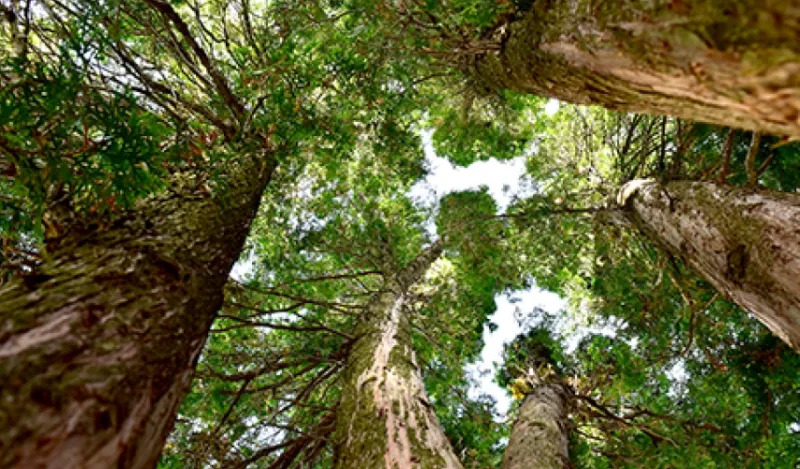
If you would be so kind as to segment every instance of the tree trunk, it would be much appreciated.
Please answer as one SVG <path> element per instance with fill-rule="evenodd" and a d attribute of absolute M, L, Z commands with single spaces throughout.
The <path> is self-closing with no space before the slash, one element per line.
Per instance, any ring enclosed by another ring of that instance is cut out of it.
<path fill-rule="evenodd" d="M 611 2 L 580 0 L 536 0 L 529 11 L 504 27 L 501 50 L 477 56 L 468 68 L 479 83 L 490 89 L 507 89 L 551 97 L 578 104 L 592 104 L 625 111 L 669 115 L 687 119 L 775 134 L 800 135 L 800 2 L 796 0 L 630 0 Z"/>
<path fill-rule="evenodd" d="M 704 182 L 672 182 L 662 186 L 652 181 L 629 182 L 622 190 L 618 201 L 630 210 L 635 223 L 643 233 L 673 254 L 682 258 L 727 297 L 754 315 L 775 334 L 796 350 L 800 350 L 800 194 L 776 192 L 718 185 Z"/>
<path fill-rule="evenodd" d="M 538 386 L 525 397 L 517 418 L 512 428 L 510 439 L 504 455 L 502 469 L 564 469 L 570 467 L 568 451 L 568 392 L 562 383 L 551 383 Z"/>
<path fill-rule="evenodd" d="M 190 380 L 209 328 L 222 300 L 222 288 L 241 249 L 264 188 L 276 164 L 272 154 L 236 158 L 212 196 L 184 177 L 173 191 L 140 201 L 134 208 L 102 226 L 96 226 L 62 244 L 34 274 L 16 280 L 0 290 L 0 426 L 0 468 L 154 468 Z"/>
<path fill-rule="evenodd" d="M 360 326 L 358 333 L 360 337 L 354 345 L 343 375 L 342 398 L 338 412 L 336 457 L 334 467 L 338 469 L 406 469 L 419 468 L 432 469 L 447 468 L 458 469 L 462 467 L 443 431 L 427 398 L 411 341 L 410 324 L 405 305 L 409 287 L 423 275 L 429 266 L 441 253 L 441 243 L 436 243 L 396 277 L 387 279 L 387 290 L 375 298 L 369 306 L 368 321 Z"/>

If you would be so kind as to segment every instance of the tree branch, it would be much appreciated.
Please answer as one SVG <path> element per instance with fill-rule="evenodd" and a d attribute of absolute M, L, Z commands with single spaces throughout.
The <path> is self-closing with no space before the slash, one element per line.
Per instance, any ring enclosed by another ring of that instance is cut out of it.
<path fill-rule="evenodd" d="M 728 175 L 730 163 L 730 159 L 732 154 L 734 141 L 735 141 L 735 129 L 729 130 L 724 146 L 722 155 L 723 161 L 721 171 L 719 177 L 719 182 L 724 184 L 726 182 Z"/>
<path fill-rule="evenodd" d="M 761 132 L 753 132 L 751 143 L 746 158 L 745 163 L 745 167 L 748 181 L 747 185 L 754 188 L 758 186 L 758 178 L 759 174 L 755 166 L 755 160 L 760 146 L 761 138 Z"/>
<path fill-rule="evenodd" d="M 242 119 L 245 115 L 245 108 L 234 94 L 225 79 L 214 66 L 209 56 L 193 36 L 188 26 L 181 17 L 170 4 L 162 0 L 143 0 L 149 5 L 164 15 L 176 28 L 181 34 L 210 76 L 215 86 L 217 91 L 222 97 L 224 101 L 232 111 L 237 119 Z"/>

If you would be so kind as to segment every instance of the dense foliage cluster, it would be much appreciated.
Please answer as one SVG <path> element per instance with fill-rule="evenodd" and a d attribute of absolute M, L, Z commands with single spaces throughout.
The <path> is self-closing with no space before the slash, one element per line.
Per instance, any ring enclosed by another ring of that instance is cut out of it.
<path fill-rule="evenodd" d="M 588 335 L 570 355 L 564 376 L 575 388 L 577 403 L 590 406 L 589 413 L 576 412 L 574 457 L 584 467 L 732 467 L 790 467 L 795 464 L 799 441 L 797 431 L 797 355 L 753 319 L 724 298 L 683 263 L 626 226 L 615 216 L 613 198 L 622 183 L 635 178 L 698 180 L 725 180 L 730 184 L 748 184 L 745 160 L 750 152 L 752 136 L 740 132 L 660 118 L 613 114 L 602 110 L 565 107 L 552 122 L 551 132 L 542 136 L 537 154 L 529 160 L 529 173 L 540 183 L 541 193 L 511 209 L 519 228 L 518 249 L 534 262 L 527 269 L 537 283 L 570 299 L 566 313 L 573 323 L 604 330 L 611 335 Z M 797 167 L 797 147 L 771 138 L 757 144 L 755 159 L 759 172 L 759 184 L 782 189 L 792 186 L 795 170 L 786 175 L 770 163 L 775 158 Z"/>
<path fill-rule="evenodd" d="M 0 282 L 29 275 L 56 250 L 61 238 L 90 227 L 102 230 L 122 211 L 135 211 L 138 202 L 186 183 L 217 197 L 230 182 L 216 176 L 220 166 L 259 149 L 275 155 L 277 166 L 197 367 L 195 377 L 158 467 L 283 468 L 332 468 L 342 371 L 371 300 L 387 286 L 387 280 L 440 238 L 445 251 L 414 290 L 408 309 L 417 359 L 429 398 L 453 447 L 465 468 L 499 467 L 516 407 L 500 416 L 491 397 L 478 393 L 468 366 L 478 361 L 497 296 L 538 286 L 565 297 L 568 306 L 561 312 L 532 311 L 527 317 L 534 326 L 509 345 L 496 380 L 518 398 L 524 396 L 529 376 L 565 382 L 571 391 L 570 446 L 575 468 L 754 467 L 794 469 L 800 453 L 800 356 L 689 268 L 632 227 L 615 201 L 620 186 L 634 179 L 701 181 L 786 192 L 800 191 L 800 144 L 787 139 L 668 118 L 565 105 L 555 114 L 544 113 L 544 98 L 482 89 L 467 72 L 475 56 L 495 52 L 504 39 L 506 23 L 529 9 L 532 2 L 499 0 L 405 1 L 37 0 L 1 5 L 8 42 L 0 46 Z M 535 193 L 518 195 L 503 214 L 485 188 L 445 195 L 432 210 L 409 197 L 409 190 L 427 174 L 420 132 L 432 131 L 433 150 L 458 166 L 493 159 L 522 158 Z"/>

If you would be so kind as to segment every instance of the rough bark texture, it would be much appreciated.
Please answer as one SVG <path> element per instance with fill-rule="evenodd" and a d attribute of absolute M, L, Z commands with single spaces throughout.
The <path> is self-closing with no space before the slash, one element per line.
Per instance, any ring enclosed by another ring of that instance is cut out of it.
<path fill-rule="evenodd" d="M 462 467 L 454 453 L 427 399 L 411 342 L 409 321 L 405 309 L 408 288 L 422 276 L 430 265 L 441 253 L 441 245 L 437 242 L 397 276 L 387 280 L 387 291 L 376 297 L 370 305 L 369 319 L 358 331 L 360 337 L 352 349 L 343 378 L 342 400 L 338 411 L 336 460 L 334 466 L 338 469 L 410 469 L 414 468 L 437 469 L 443 468 L 458 469 Z"/>
<path fill-rule="evenodd" d="M 796 350 L 800 350 L 800 194 L 774 192 L 725 186 L 701 182 L 673 182 L 663 186 L 651 181 L 633 181 L 622 189 L 620 202 L 630 209 L 635 223 L 647 236 L 684 260 L 728 298 L 753 314 L 775 334 Z"/>
<path fill-rule="evenodd" d="M 106 226 L 96 226 L 62 245 L 35 274 L 12 283 L 0 290 L 0 420 L 0 468 L 150 468 L 155 465 L 179 405 L 189 386 L 192 372 L 210 326 L 222 300 L 222 288 L 241 249 L 265 185 L 275 167 L 272 155 L 236 158 L 213 197 L 185 180 L 171 192 L 144 200 Z"/>
<path fill-rule="evenodd" d="M 529 11 L 505 26 L 501 50 L 477 57 L 468 69 L 480 83 L 490 89 L 511 89 L 580 104 L 594 104 L 627 111 L 666 115 L 777 134 L 800 135 L 800 2 L 796 0 L 645 0 L 608 1 L 574 0 L 536 0 Z"/>
<path fill-rule="evenodd" d="M 568 440 L 568 392 L 562 383 L 552 383 L 539 386 L 526 396 L 513 427 L 502 465 L 502 469 L 564 469 L 569 467 Z"/>

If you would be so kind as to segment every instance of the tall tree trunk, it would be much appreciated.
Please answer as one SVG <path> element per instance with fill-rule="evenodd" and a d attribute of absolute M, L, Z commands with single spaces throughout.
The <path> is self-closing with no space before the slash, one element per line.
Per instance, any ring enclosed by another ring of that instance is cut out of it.
<path fill-rule="evenodd" d="M 503 458 L 502 469 L 564 469 L 570 467 L 568 449 L 568 391 L 561 382 L 538 385 L 531 393 L 527 394 L 520 409 L 519 414 L 512 428 L 510 439 Z"/>
<path fill-rule="evenodd" d="M 775 334 L 796 350 L 800 350 L 800 194 L 776 192 L 718 185 L 704 182 L 673 182 L 663 185 L 650 181 L 629 182 L 620 192 L 619 202 L 630 209 L 635 223 L 646 235 L 673 254 L 682 258 L 727 297 L 754 315 Z"/>
<path fill-rule="evenodd" d="M 259 152 L 233 161 L 213 197 L 186 180 L 169 193 L 142 200 L 133 209 L 103 226 L 96 226 L 65 243 L 34 274 L 10 283 L 0 291 L 0 414 L 0 466 L 7 468 L 151 468 L 155 465 L 182 398 L 187 391 L 195 364 L 222 298 L 222 288 L 241 249 L 264 188 L 275 167 L 274 155 Z"/>
<path fill-rule="evenodd" d="M 664 114 L 694 120 L 776 134 L 800 135 L 800 2 L 796 0 L 629 0 L 609 2 L 582 0 L 535 0 L 530 10 L 504 28 L 501 50 L 477 56 L 468 67 L 478 82 L 490 89 L 508 89 L 556 98 L 573 103 L 601 105 L 613 109 L 653 114 Z"/>
<path fill-rule="evenodd" d="M 368 321 L 359 327 L 359 338 L 352 348 L 343 376 L 342 398 L 337 415 L 337 447 L 334 467 L 338 469 L 406 469 L 419 468 L 432 469 L 447 468 L 458 469 L 462 467 L 443 431 L 427 399 L 411 341 L 409 319 L 406 312 L 406 303 L 409 287 L 423 276 L 429 265 L 441 254 L 441 244 L 437 242 L 394 278 L 388 278 L 386 292 L 379 294 L 369 305 Z"/>

